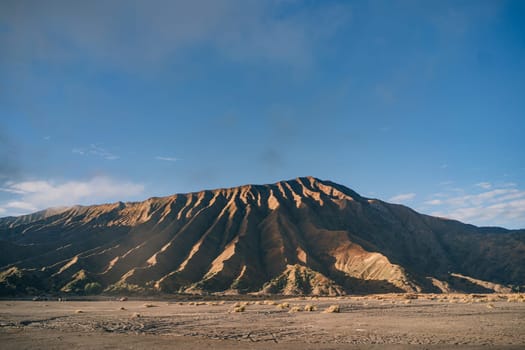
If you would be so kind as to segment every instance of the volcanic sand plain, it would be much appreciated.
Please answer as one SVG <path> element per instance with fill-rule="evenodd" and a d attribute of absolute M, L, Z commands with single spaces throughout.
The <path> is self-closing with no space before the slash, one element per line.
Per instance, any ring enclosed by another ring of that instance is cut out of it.
<path fill-rule="evenodd" d="M 39 301 L 0 300 L 0 343 L 2 349 L 154 349 L 232 349 L 374 349 L 378 348 L 401 349 L 521 349 L 525 347 L 525 295 L 511 294 L 466 295 L 462 294 L 388 294 L 384 295 L 332 297 L 299 297 L 283 299 L 241 298 L 229 297 L 221 300 L 157 299 L 119 301 L 113 297 L 102 297 L 92 301 L 76 300 L 59 301 L 55 299 Z"/>

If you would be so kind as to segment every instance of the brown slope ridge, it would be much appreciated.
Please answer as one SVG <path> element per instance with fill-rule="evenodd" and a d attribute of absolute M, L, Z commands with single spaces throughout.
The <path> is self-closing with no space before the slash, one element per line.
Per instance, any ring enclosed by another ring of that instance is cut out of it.
<path fill-rule="evenodd" d="M 155 198 L 140 202 L 85 206 L 45 211 L 21 217 L 0 219 L 0 295 L 49 292 L 80 293 L 102 290 L 119 293 L 154 291 L 171 293 L 178 292 L 204 293 L 209 292 L 255 292 L 288 294 L 337 295 L 347 293 L 406 292 L 444 292 L 457 291 L 480 292 L 509 291 L 509 285 L 520 286 L 525 285 L 525 231 L 496 228 L 480 228 L 458 222 L 420 214 L 404 206 L 362 197 L 344 186 L 310 177 L 304 177 L 269 185 L 251 185 Z"/>

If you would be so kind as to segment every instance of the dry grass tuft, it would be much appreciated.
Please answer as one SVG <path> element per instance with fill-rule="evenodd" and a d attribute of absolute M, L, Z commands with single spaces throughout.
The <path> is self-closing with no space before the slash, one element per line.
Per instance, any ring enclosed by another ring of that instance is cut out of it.
<path fill-rule="evenodd" d="M 403 295 L 404 299 L 411 300 L 418 299 L 418 295 L 417 294 L 409 293 L 408 293 Z"/>
<path fill-rule="evenodd" d="M 317 309 L 317 307 L 313 305 L 309 304 L 308 304 L 304 306 L 304 311 L 311 312 L 316 311 Z"/>
<path fill-rule="evenodd" d="M 280 303 L 282 304 L 278 304 L 277 307 L 277 308 L 282 310 L 286 309 L 290 307 L 289 303 Z"/>
<path fill-rule="evenodd" d="M 271 300 L 266 300 L 268 301 L 264 301 L 264 304 L 268 305 L 272 305 L 274 306 L 279 304 L 275 301 Z"/>
<path fill-rule="evenodd" d="M 492 303 L 488 303 L 490 304 L 487 304 L 487 308 L 492 309 L 494 309 L 494 305 Z"/>
<path fill-rule="evenodd" d="M 294 307 L 290 308 L 289 313 L 294 313 L 303 311 L 303 309 L 298 306 L 292 306 Z"/>
<path fill-rule="evenodd" d="M 525 296 L 522 294 L 514 294 L 510 295 L 507 295 L 507 302 L 525 302 Z"/>
<path fill-rule="evenodd" d="M 246 308 L 245 305 L 241 305 L 241 306 L 234 307 L 233 312 L 245 312 Z"/>
<path fill-rule="evenodd" d="M 485 299 L 489 302 L 496 302 L 500 300 L 500 296 L 498 295 L 493 295 L 489 296 Z"/>
<path fill-rule="evenodd" d="M 147 303 L 143 305 L 143 307 L 148 308 L 157 307 L 157 305 Z"/>
<path fill-rule="evenodd" d="M 340 313 L 340 306 L 336 304 L 330 306 L 323 311 L 325 313 Z"/>

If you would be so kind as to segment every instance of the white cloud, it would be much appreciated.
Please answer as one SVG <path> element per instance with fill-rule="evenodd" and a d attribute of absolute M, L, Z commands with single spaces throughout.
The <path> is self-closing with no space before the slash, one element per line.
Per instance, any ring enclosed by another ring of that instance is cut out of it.
<path fill-rule="evenodd" d="M 515 198 L 521 196 L 522 192 L 516 189 L 496 189 L 472 195 L 466 195 L 455 197 L 450 198 L 445 201 L 448 204 L 457 206 L 468 205 L 473 205 L 477 206 L 481 205 L 485 203 L 489 203 L 502 200 L 502 198 L 508 198 L 508 196 L 513 196 L 510 198 Z"/>
<path fill-rule="evenodd" d="M 172 157 L 156 156 L 155 158 L 156 160 L 167 161 L 174 162 L 180 160 L 179 158 Z"/>
<path fill-rule="evenodd" d="M 8 209 L 12 209 L 21 210 L 25 212 L 32 212 L 38 210 L 38 208 L 31 204 L 32 203 L 21 201 L 10 201 L 5 204 L 3 208 L 5 212 Z"/>
<path fill-rule="evenodd" d="M 390 198 L 389 200 L 390 202 L 401 203 L 407 202 L 415 198 L 416 194 L 414 193 L 408 193 L 404 194 L 400 194 Z"/>
<path fill-rule="evenodd" d="M 492 188 L 492 187 L 491 183 L 487 182 L 481 182 L 476 184 L 474 185 L 476 186 L 484 189 L 488 189 Z"/>
<path fill-rule="evenodd" d="M 104 176 L 98 176 L 85 181 L 69 181 L 61 183 L 46 180 L 30 181 L 6 184 L 6 189 L 15 196 L 14 197 L 0 203 L 0 213 L 8 215 L 17 215 L 24 214 L 51 207 L 64 206 L 69 206 L 77 204 L 94 204 L 109 201 L 125 200 L 128 198 L 142 194 L 144 190 L 144 185 L 135 183 L 120 181 Z"/>
<path fill-rule="evenodd" d="M 423 203 L 428 205 L 443 206 L 440 210 L 435 211 L 430 214 L 449 218 L 480 225 L 499 225 L 506 226 L 510 224 L 516 227 L 525 227 L 525 192 L 516 188 L 514 183 L 512 187 L 503 185 L 497 188 L 493 188 L 493 185 L 488 183 L 480 183 L 475 186 L 487 190 L 482 192 L 474 194 L 465 194 L 458 196 L 450 195 L 446 198 L 441 195 L 441 199 L 434 199 Z"/>
<path fill-rule="evenodd" d="M 10 193 L 21 194 L 25 193 L 23 191 L 16 189 L 8 187 L 2 187 L 1 186 L 0 191 Z"/>
<path fill-rule="evenodd" d="M 431 205 L 439 205 L 443 204 L 443 201 L 438 199 L 433 199 L 435 200 L 431 200 L 424 202 L 424 204 Z"/>

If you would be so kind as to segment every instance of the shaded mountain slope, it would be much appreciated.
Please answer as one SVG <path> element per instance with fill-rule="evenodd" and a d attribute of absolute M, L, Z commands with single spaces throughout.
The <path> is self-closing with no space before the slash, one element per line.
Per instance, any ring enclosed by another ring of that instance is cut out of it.
<path fill-rule="evenodd" d="M 155 198 L 141 202 L 72 207 L 45 211 L 20 217 L 0 219 L 0 293 L 7 294 L 41 291 L 81 292 L 95 283 L 107 291 L 120 292 L 138 291 L 185 292 L 269 292 L 274 293 L 336 295 L 345 293 L 438 291 L 507 291 L 506 285 L 525 285 L 525 231 L 496 228 L 480 228 L 455 221 L 423 215 L 403 206 L 365 198 L 344 186 L 310 177 L 305 177 L 269 185 L 251 185 Z"/>

